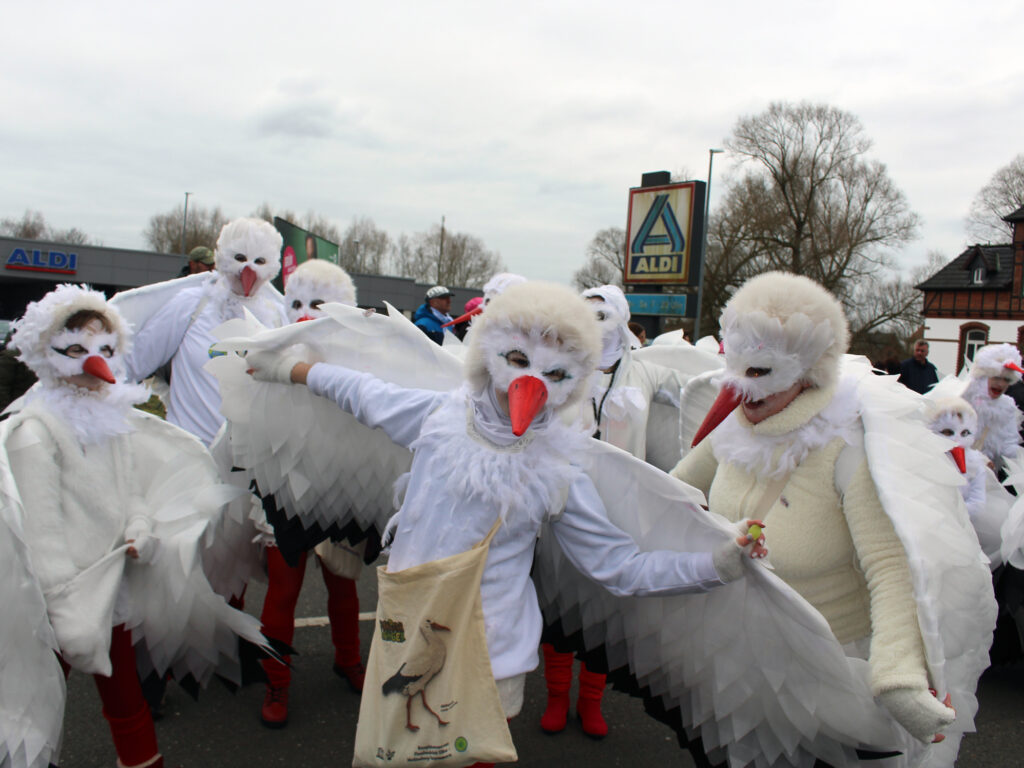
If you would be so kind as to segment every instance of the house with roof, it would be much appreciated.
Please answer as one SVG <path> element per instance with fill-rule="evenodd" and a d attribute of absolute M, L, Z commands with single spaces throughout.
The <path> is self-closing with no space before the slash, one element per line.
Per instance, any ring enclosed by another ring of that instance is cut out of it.
<path fill-rule="evenodd" d="M 947 265 L 916 287 L 924 293 L 923 315 L 925 319 L 924 339 L 929 342 L 929 358 L 941 375 L 959 373 L 981 347 L 993 343 L 1011 343 L 1024 351 L 1024 205 L 1003 219 L 1013 226 L 1012 242 L 1008 244 L 971 245 Z"/>

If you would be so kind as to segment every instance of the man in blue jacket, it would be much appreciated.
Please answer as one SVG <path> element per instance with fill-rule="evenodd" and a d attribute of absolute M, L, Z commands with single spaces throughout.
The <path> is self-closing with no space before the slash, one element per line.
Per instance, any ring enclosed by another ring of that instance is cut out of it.
<path fill-rule="evenodd" d="M 426 293 L 424 302 L 415 312 L 413 316 L 413 322 L 418 327 L 433 341 L 438 344 L 442 344 L 445 331 L 451 332 L 451 328 L 445 329 L 441 327 L 445 324 L 452 321 L 450 310 L 453 293 L 446 286 L 438 285 L 430 288 Z"/>

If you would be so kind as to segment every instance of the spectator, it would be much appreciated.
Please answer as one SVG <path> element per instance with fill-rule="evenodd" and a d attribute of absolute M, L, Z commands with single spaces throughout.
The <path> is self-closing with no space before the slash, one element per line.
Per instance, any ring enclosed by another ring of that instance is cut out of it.
<path fill-rule="evenodd" d="M 929 349 L 928 341 L 921 339 L 915 342 L 913 356 L 900 363 L 900 369 L 899 382 L 916 392 L 924 394 L 939 381 L 936 367 L 927 360 Z"/>
<path fill-rule="evenodd" d="M 214 271 L 215 267 L 215 259 L 214 252 L 206 246 L 197 246 L 189 252 L 189 259 L 185 266 L 183 266 L 178 276 L 183 277 L 197 273 Z"/>
<path fill-rule="evenodd" d="M 433 341 L 439 345 L 443 343 L 443 337 L 446 330 L 441 326 L 453 320 L 450 314 L 452 296 L 455 294 L 446 287 L 439 284 L 430 288 L 426 293 L 424 303 L 415 312 L 413 316 L 413 322 L 418 327 Z"/>
<path fill-rule="evenodd" d="M 646 346 L 647 340 L 646 331 L 642 325 L 634 321 L 629 321 L 628 326 L 629 330 L 633 333 L 639 343 L 640 347 Z"/>

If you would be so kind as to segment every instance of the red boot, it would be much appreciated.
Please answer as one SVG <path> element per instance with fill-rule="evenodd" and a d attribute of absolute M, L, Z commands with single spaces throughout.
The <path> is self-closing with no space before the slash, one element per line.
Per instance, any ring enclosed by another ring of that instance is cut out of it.
<path fill-rule="evenodd" d="M 261 721 L 264 726 L 272 729 L 283 728 L 288 722 L 288 687 L 275 687 L 267 685 L 264 700 L 261 710 Z"/>
<path fill-rule="evenodd" d="M 540 722 L 542 730 L 548 733 L 558 733 L 566 728 L 569 705 L 569 694 L 572 678 L 573 655 L 569 653 L 558 653 L 551 644 L 543 643 L 542 648 L 544 659 L 544 673 L 547 689 L 547 705 Z"/>
<path fill-rule="evenodd" d="M 584 733 L 593 738 L 600 739 L 608 734 L 608 726 L 601 713 L 601 704 L 606 682 L 606 675 L 592 672 L 581 664 L 579 679 L 579 696 L 577 702 L 577 714 L 581 722 Z"/>

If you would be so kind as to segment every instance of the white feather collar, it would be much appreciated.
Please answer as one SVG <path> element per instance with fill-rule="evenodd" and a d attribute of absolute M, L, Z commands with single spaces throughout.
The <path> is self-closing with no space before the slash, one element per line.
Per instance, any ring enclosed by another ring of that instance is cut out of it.
<path fill-rule="evenodd" d="M 144 402 L 152 395 L 144 385 L 125 383 L 109 385 L 96 392 L 69 384 L 49 384 L 39 381 L 26 395 L 26 408 L 31 407 L 43 409 L 68 426 L 83 446 L 97 444 L 108 438 L 133 432 L 137 427 L 131 423 L 131 417 L 136 414 L 133 405 Z"/>
<path fill-rule="evenodd" d="M 843 380 L 834 388 L 808 390 L 796 398 L 786 409 L 756 425 L 751 424 L 737 408 L 711 435 L 713 452 L 719 463 L 732 463 L 759 477 L 773 479 L 789 473 L 813 451 L 820 449 L 839 436 L 849 444 L 857 444 L 861 429 L 856 382 L 849 378 Z"/>
<path fill-rule="evenodd" d="M 464 387 L 455 391 L 427 419 L 417 440 L 410 446 L 431 476 L 441 478 L 452 498 L 475 498 L 498 511 L 504 522 L 512 515 L 524 515 L 538 522 L 561 511 L 567 488 L 582 471 L 578 461 L 586 452 L 587 434 L 555 417 L 537 420 L 521 438 L 513 436 L 508 418 L 500 411 L 490 389 L 475 397 Z M 405 476 L 395 487 L 400 494 L 409 480 Z"/>

